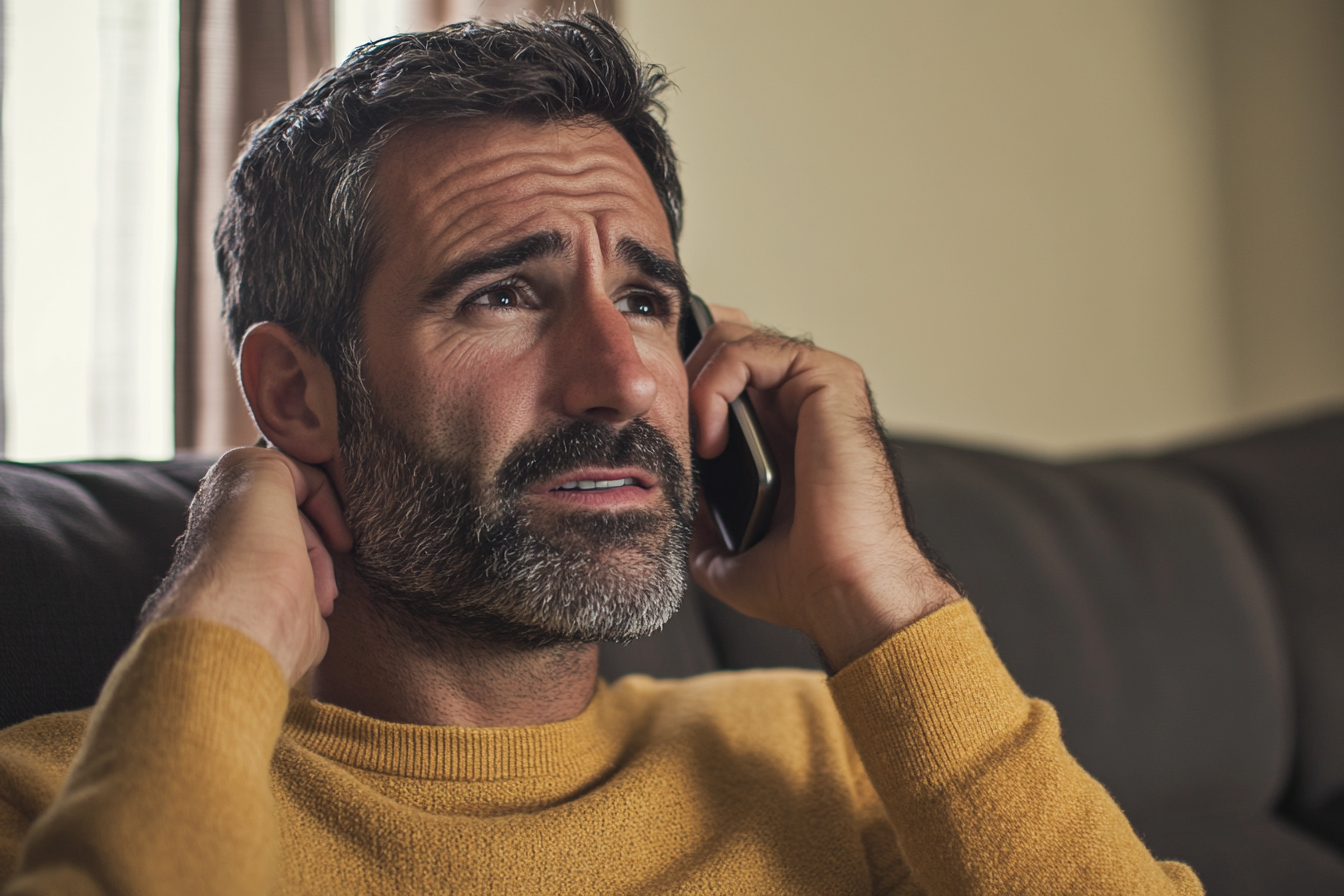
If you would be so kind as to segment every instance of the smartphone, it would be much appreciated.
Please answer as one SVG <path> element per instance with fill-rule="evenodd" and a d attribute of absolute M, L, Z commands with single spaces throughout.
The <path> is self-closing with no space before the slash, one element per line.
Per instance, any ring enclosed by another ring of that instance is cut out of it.
<path fill-rule="evenodd" d="M 749 397 L 745 392 L 729 404 L 727 445 L 720 455 L 709 460 L 695 456 L 694 460 L 707 504 L 725 545 L 734 553 L 740 553 L 757 544 L 769 529 L 779 492 L 779 476 L 775 462 Z M 683 322 L 680 333 L 680 346 L 683 359 L 689 356 L 714 322 L 709 308 L 699 297 L 691 295 L 689 319 Z"/>

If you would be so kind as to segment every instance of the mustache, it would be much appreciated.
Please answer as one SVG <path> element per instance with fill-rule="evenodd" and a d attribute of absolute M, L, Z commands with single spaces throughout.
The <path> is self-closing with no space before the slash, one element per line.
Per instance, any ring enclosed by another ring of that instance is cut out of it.
<path fill-rule="evenodd" d="M 495 478 L 498 495 L 506 501 L 515 499 L 534 486 L 575 468 L 585 466 L 639 466 L 656 476 L 674 506 L 681 506 L 689 487 L 687 470 L 671 440 L 661 431 L 643 418 L 635 418 L 621 428 L 591 421 L 575 421 L 517 445 L 501 465 Z"/>

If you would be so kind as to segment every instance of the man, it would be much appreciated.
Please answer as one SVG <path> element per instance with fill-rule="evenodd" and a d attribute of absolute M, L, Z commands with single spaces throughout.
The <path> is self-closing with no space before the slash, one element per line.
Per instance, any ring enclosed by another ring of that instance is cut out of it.
<path fill-rule="evenodd" d="M 971 609 L 911 540 L 861 370 L 843 357 L 756 330 L 728 309 L 683 368 L 677 338 L 689 291 L 675 251 L 682 206 L 670 144 L 654 116 L 663 82 L 601 19 L 585 18 L 404 35 L 361 50 L 257 131 L 237 169 L 218 236 L 228 321 L 249 406 L 270 447 L 231 451 L 206 476 L 173 568 L 146 610 L 146 625 L 90 712 L 42 717 L 0 737 L 0 832 L 9 892 L 595 892 L 1200 893 L 1188 867 L 1153 860 L 1107 795 L 1064 751 L 1051 708 L 1023 697 L 997 659 Z M 679 682 L 597 680 L 595 642 L 649 634 L 677 608 L 687 550 L 696 580 L 741 611 L 807 632 L 838 673 L 727 673 Z M 781 504 L 766 540 L 738 557 L 725 552 L 696 507 L 690 458 L 723 450 L 727 402 L 749 387 L 783 469 Z"/>

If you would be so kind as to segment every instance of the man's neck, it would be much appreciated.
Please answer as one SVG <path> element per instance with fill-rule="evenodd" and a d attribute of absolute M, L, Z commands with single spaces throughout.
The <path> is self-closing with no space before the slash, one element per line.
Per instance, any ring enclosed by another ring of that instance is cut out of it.
<path fill-rule="evenodd" d="M 313 697 L 385 721 L 411 724 L 492 727 L 530 725 L 561 721 L 578 716 L 591 700 L 597 681 L 597 645 L 564 645 L 541 649 L 489 643 L 446 633 L 433 647 L 409 636 L 370 605 L 368 596 L 355 576 L 342 576 L 342 592 L 328 621 L 330 640 L 324 659 L 312 674 L 311 686 Z"/>

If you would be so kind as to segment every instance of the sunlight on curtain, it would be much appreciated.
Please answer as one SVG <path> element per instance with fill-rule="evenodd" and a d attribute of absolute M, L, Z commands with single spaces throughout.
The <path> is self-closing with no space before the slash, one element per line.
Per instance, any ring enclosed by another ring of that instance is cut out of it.
<path fill-rule="evenodd" d="M 13 460 L 91 457 L 167 457 L 173 453 L 172 396 L 172 322 L 176 160 L 177 0 L 5 0 L 4 169 L 5 454 Z"/>
<path fill-rule="evenodd" d="M 486 19 L 507 19 L 519 14 L 556 5 L 534 0 L 333 0 L 333 59 L 341 61 L 356 47 L 365 42 L 401 32 L 432 29 L 446 23 L 463 21 L 476 16 Z M 593 6 L 592 0 L 580 0 L 572 4 L 568 2 L 562 4 L 567 8 L 572 5 L 582 8 Z M 598 8 L 612 5 L 597 3 Z"/>
<path fill-rule="evenodd" d="M 333 0 L 333 59 L 339 63 L 356 47 L 371 40 L 406 31 L 425 28 L 423 0 Z"/>

